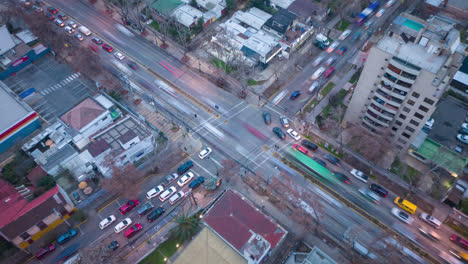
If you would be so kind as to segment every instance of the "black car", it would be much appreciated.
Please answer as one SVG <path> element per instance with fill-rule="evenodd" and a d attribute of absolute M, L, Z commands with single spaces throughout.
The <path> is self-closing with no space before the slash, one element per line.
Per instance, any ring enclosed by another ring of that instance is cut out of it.
<path fill-rule="evenodd" d="M 204 177 L 201 176 L 199 177 L 195 180 L 190 183 L 189 186 L 191 189 L 195 189 L 201 185 L 203 182 L 204 184 L 205 179 L 204 181 Z"/>
<path fill-rule="evenodd" d="M 325 157 L 325 159 L 334 165 L 339 166 L 340 162 L 340 160 L 334 156 L 330 154 L 326 154 Z"/>
<path fill-rule="evenodd" d="M 180 175 L 186 172 L 191 168 L 193 167 L 193 163 L 192 161 L 188 161 L 186 162 L 180 166 L 177 170 L 178 174 Z"/>
<path fill-rule="evenodd" d="M 271 123 L 271 115 L 267 112 L 263 112 L 263 118 L 266 125 L 272 124 Z"/>
<path fill-rule="evenodd" d="M 388 191 L 386 189 L 379 185 L 373 183 L 373 184 L 370 185 L 370 189 L 374 192 L 378 194 L 378 195 L 382 197 L 386 197 L 388 195 Z"/>
<path fill-rule="evenodd" d="M 43 6 L 44 5 L 43 1 L 39 0 L 36 0 L 34 1 L 35 5 L 39 6 Z"/>
<path fill-rule="evenodd" d="M 165 211 L 165 209 L 161 207 L 158 207 L 157 209 L 153 211 L 149 214 L 148 214 L 147 218 L 149 222 L 151 222 L 155 220 L 161 216 Z"/>
<path fill-rule="evenodd" d="M 92 38 L 92 41 L 97 44 L 99 45 L 103 44 L 102 40 L 101 40 L 97 37 L 96 36 Z"/>
<path fill-rule="evenodd" d="M 303 146 L 313 151 L 316 151 L 318 148 L 319 147 L 315 144 L 307 140 L 303 140 L 301 143 Z"/>
<path fill-rule="evenodd" d="M 338 172 L 333 172 L 333 175 L 338 179 L 347 184 L 351 184 L 351 181 L 349 177 L 342 173 Z"/>
<path fill-rule="evenodd" d="M 284 140 L 286 139 L 286 134 L 278 127 L 274 127 L 272 131 L 281 139 Z"/>
<path fill-rule="evenodd" d="M 325 162 L 322 160 L 318 158 L 314 157 L 312 159 L 322 166 L 325 167 L 326 167 L 326 162 Z"/>
<path fill-rule="evenodd" d="M 117 241 L 113 241 L 109 244 L 108 248 L 113 251 L 117 249 L 119 247 L 119 243 Z"/>
<path fill-rule="evenodd" d="M 58 18 L 60 18 L 63 22 L 63 20 L 67 20 L 68 18 L 68 16 L 62 13 L 60 13 L 59 15 L 58 13 Z"/>
<path fill-rule="evenodd" d="M 55 8 L 51 6 L 50 5 L 47 9 L 48 12 L 55 15 L 56 14 L 58 13 L 58 10 Z"/>

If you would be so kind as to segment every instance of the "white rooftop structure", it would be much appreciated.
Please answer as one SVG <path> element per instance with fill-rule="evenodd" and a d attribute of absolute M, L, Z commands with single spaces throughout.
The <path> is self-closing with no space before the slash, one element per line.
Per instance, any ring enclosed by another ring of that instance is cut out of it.
<path fill-rule="evenodd" d="M 250 9 L 246 12 L 241 11 L 237 11 L 231 18 L 230 20 L 236 20 L 244 23 L 251 27 L 255 28 L 256 29 L 260 29 L 267 20 L 273 16 L 255 7 Z"/>
<path fill-rule="evenodd" d="M 37 40 L 37 37 L 33 35 L 34 34 L 30 31 L 28 30 L 24 30 L 15 34 L 17 38 L 21 39 L 24 43 L 29 43 L 33 41 Z"/>
<path fill-rule="evenodd" d="M 178 22 L 187 27 L 191 27 L 194 23 L 197 23 L 198 18 L 203 18 L 203 13 L 199 10 L 189 5 L 182 5 L 177 8 L 173 12 L 172 16 L 175 17 Z"/>
<path fill-rule="evenodd" d="M 246 40 L 243 45 L 248 48 L 254 51 L 263 57 L 265 57 L 279 42 L 279 38 L 268 33 L 262 30 L 258 30 L 260 31 L 254 32 L 252 33 L 251 37 Z"/>
<path fill-rule="evenodd" d="M 271 0 L 270 2 L 273 7 L 277 8 L 279 7 L 283 9 L 287 9 L 295 0 Z"/>
<path fill-rule="evenodd" d="M 6 25 L 0 27 L 0 55 L 4 54 L 5 53 L 16 45 L 6 26 Z"/>

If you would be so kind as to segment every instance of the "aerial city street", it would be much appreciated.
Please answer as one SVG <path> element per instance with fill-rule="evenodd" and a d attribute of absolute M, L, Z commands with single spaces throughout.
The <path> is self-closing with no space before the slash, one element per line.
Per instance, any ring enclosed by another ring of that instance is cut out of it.
<path fill-rule="evenodd" d="M 76 263 L 205 264 L 272 263 L 308 264 L 377 263 L 468 263 L 468 1 L 457 0 L 145 0 L 1 0 L 0 5 L 0 171 L 0 263 Z"/>

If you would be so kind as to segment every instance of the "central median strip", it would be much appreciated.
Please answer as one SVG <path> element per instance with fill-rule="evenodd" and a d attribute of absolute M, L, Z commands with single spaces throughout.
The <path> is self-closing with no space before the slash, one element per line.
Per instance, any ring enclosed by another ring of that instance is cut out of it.
<path fill-rule="evenodd" d="M 289 167 L 297 172 L 323 190 L 334 197 L 342 203 L 381 229 L 387 231 L 395 238 L 399 241 L 403 242 L 403 244 L 416 253 L 431 263 L 440 263 L 440 262 L 408 239 L 392 229 L 388 227 L 363 209 L 356 205 L 339 194 L 334 190 L 325 184 L 315 177 L 311 176 L 310 173 L 298 167 L 284 157 L 277 154 L 281 161 Z"/>

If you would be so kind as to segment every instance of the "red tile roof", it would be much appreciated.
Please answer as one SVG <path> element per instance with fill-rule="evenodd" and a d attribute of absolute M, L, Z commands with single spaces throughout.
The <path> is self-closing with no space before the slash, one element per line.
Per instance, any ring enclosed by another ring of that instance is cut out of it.
<path fill-rule="evenodd" d="M 27 177 L 31 182 L 34 186 L 36 186 L 38 181 L 42 178 L 46 176 L 47 174 L 40 166 L 36 166 L 27 176 Z"/>
<path fill-rule="evenodd" d="M 105 112 L 105 109 L 91 98 L 87 98 L 66 113 L 60 117 L 61 120 L 70 126 L 77 131 L 78 131 L 87 125 L 95 119 Z"/>
<path fill-rule="evenodd" d="M 261 236 L 269 242 L 273 250 L 281 239 L 286 235 L 286 231 L 278 225 L 273 222 L 257 208 L 238 193 L 228 189 L 226 192 L 207 213 L 204 217 L 204 221 L 217 233 L 240 252 L 243 252 L 243 248 L 252 236 L 251 230 Z"/>

